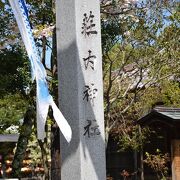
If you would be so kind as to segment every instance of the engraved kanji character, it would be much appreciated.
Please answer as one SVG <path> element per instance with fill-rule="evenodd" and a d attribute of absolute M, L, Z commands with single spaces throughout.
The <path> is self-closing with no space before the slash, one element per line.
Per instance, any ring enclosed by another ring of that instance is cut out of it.
<path fill-rule="evenodd" d="M 98 89 L 94 88 L 94 84 L 92 82 L 91 87 L 89 85 L 85 85 L 85 91 L 83 92 L 84 94 L 83 100 L 86 99 L 86 100 L 91 102 L 93 106 L 94 104 L 94 100 L 96 97 L 96 96 Z"/>
<path fill-rule="evenodd" d="M 92 55 L 92 51 L 90 49 L 88 52 L 89 54 L 87 58 L 83 58 L 85 67 L 86 70 L 90 65 L 91 69 L 95 70 L 94 69 L 94 59 L 96 59 L 96 56 L 94 55 Z"/>
<path fill-rule="evenodd" d="M 88 126 L 87 124 L 84 128 L 85 131 L 83 135 L 85 136 L 87 133 L 89 138 L 90 138 L 90 127 L 92 123 L 91 120 L 87 120 L 88 124 Z"/>
<path fill-rule="evenodd" d="M 93 21 L 94 17 L 94 14 L 93 16 L 92 11 L 90 11 L 89 17 L 85 12 L 84 15 L 82 26 L 82 32 L 80 32 L 86 36 L 88 36 L 92 34 L 97 34 L 97 31 L 95 30 L 94 29 L 96 25 L 96 23 L 95 25 Z"/>

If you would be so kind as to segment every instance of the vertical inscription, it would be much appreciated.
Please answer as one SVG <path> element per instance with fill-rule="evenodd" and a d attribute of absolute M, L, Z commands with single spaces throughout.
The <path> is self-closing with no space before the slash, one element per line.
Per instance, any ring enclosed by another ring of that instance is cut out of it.
<path fill-rule="evenodd" d="M 82 25 L 81 30 L 82 28 L 81 34 L 85 37 L 89 37 L 92 35 L 98 34 L 97 33 L 96 28 L 96 24 L 94 21 L 95 16 L 94 15 L 92 11 L 89 11 L 89 13 L 84 13 L 83 16 Z M 95 100 L 97 96 L 98 89 L 96 88 L 95 87 L 95 83 L 85 82 L 86 84 L 84 88 L 83 95 L 83 100 L 84 100 L 91 103 L 93 109 L 95 102 Z M 93 48 L 91 47 L 92 48 L 88 50 L 88 43 L 89 39 L 84 39 L 84 40 L 87 45 L 87 52 L 88 52 L 87 56 L 82 58 L 84 64 L 85 70 L 90 69 L 94 71 L 95 67 L 95 62 L 97 58 L 95 54 L 93 52 Z M 87 119 L 89 120 L 86 120 L 87 125 L 84 128 L 84 133 L 83 135 L 88 137 L 89 138 L 96 135 L 100 135 L 100 132 L 99 127 L 97 124 L 97 120 Z M 96 78 L 95 74 L 87 74 L 86 70 L 85 72 L 85 76 L 92 76 L 93 80 L 94 79 Z M 89 111 L 88 108 L 87 111 Z M 85 118 L 87 118 L 86 116 Z"/>
<path fill-rule="evenodd" d="M 93 107 L 94 105 L 94 100 L 96 97 L 98 89 L 94 87 L 94 85 L 92 82 L 91 85 L 85 85 L 85 89 L 83 93 L 84 93 L 83 101 L 84 100 L 85 100 L 88 102 L 89 100 L 92 105 Z"/>
<path fill-rule="evenodd" d="M 82 32 L 81 32 L 85 37 L 88 36 L 89 36 L 93 34 L 97 34 L 97 31 L 95 29 L 96 24 L 94 22 L 94 17 L 95 17 L 92 12 L 91 10 L 89 13 L 89 15 L 86 14 L 88 13 L 84 13 L 84 16 L 82 25 L 81 29 L 82 27 Z"/>
<path fill-rule="evenodd" d="M 90 49 L 88 52 L 88 57 L 84 58 L 83 57 L 84 64 L 86 71 L 89 67 L 93 70 L 94 70 L 94 66 L 95 62 L 94 62 L 96 58 L 96 56 L 94 55 L 92 55 L 92 51 Z"/>
<path fill-rule="evenodd" d="M 87 120 L 87 124 L 84 128 L 84 134 L 83 135 L 88 137 L 89 138 L 97 136 L 101 134 L 99 129 L 99 125 L 98 125 L 96 120 L 95 119 L 93 120 Z"/>

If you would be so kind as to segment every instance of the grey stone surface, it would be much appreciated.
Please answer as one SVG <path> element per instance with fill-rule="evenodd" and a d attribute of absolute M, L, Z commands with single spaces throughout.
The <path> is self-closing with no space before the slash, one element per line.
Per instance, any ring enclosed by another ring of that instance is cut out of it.
<path fill-rule="evenodd" d="M 61 154 L 62 158 L 61 171 L 61 180 L 106 180 L 105 161 L 105 151 L 104 128 L 103 96 L 102 69 L 100 19 L 100 9 L 99 0 L 60 0 L 56 2 L 57 30 L 58 63 L 59 95 L 60 108 L 63 114 L 68 121 L 72 129 L 72 140 L 69 145 L 65 140 L 63 136 L 61 136 Z"/>

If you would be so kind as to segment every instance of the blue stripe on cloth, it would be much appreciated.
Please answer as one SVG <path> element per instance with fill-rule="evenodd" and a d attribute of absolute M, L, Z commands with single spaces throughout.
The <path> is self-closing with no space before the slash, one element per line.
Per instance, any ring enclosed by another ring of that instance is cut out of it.
<path fill-rule="evenodd" d="M 47 101 L 49 104 L 48 100 L 49 101 L 48 99 L 50 95 L 47 86 L 48 88 L 47 82 L 43 80 L 39 79 L 37 82 L 37 85 L 39 90 L 38 95 L 39 99 L 41 99 L 43 101 Z"/>
<path fill-rule="evenodd" d="M 31 42 L 33 53 L 33 57 L 30 57 L 31 64 L 32 80 L 33 78 L 33 81 L 35 76 L 37 77 L 37 75 L 34 74 L 36 73 L 35 72 L 39 71 L 39 78 L 43 78 L 45 76 L 46 78 L 46 72 L 44 67 L 42 63 L 41 64 L 41 59 L 39 54 L 38 53 L 37 49 L 33 35 L 31 26 L 29 21 L 28 12 L 25 1 L 23 0 L 18 0 L 18 2 L 20 6 L 21 14 L 22 12 L 24 22 L 26 26 L 26 30 L 28 34 L 28 37 L 27 37 Z M 37 62 L 38 66 L 34 64 L 36 64 Z M 38 71 L 37 69 L 35 70 L 35 68 L 38 68 Z"/>
<path fill-rule="evenodd" d="M 28 12 L 26 4 L 24 0 L 19 0 L 19 1 L 22 5 L 26 14 L 26 15 L 28 19 Z"/>

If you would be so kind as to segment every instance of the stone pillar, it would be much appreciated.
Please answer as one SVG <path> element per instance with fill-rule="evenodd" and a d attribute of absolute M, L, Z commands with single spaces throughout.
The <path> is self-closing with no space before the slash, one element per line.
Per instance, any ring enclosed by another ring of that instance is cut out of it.
<path fill-rule="evenodd" d="M 58 0 L 56 3 L 56 18 L 57 38 L 58 68 L 59 90 L 59 99 L 60 109 L 72 128 L 72 140 L 69 145 L 65 140 L 63 136 L 61 136 L 60 144 L 62 164 L 61 165 L 61 180 L 106 180 L 105 155 L 104 122 L 103 101 L 102 63 L 101 43 L 100 10 L 99 0 Z"/>

